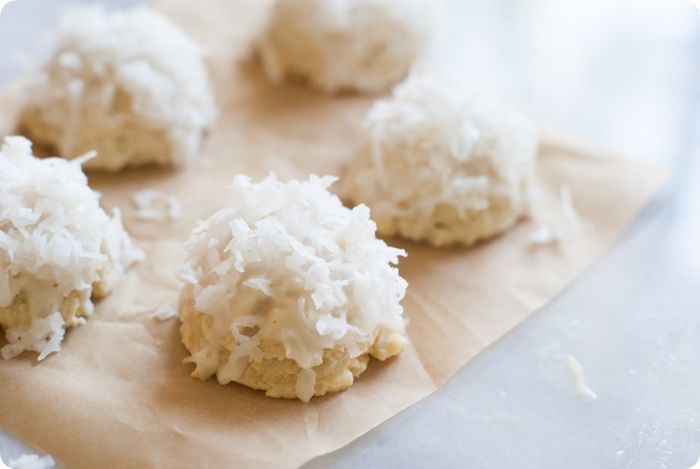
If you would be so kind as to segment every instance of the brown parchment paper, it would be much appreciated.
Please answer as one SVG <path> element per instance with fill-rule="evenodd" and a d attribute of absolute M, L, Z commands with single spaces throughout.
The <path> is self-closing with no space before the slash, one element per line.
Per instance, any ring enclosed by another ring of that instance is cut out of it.
<path fill-rule="evenodd" d="M 222 115 L 196 163 L 180 171 L 147 169 L 115 175 L 90 175 L 91 185 L 103 193 L 104 207 L 121 206 L 126 227 L 148 256 L 107 299 L 101 302 L 87 324 L 67 332 L 62 351 L 39 363 L 30 355 L 0 363 L 0 425 L 53 456 L 66 467 L 291 467 L 342 446 L 436 389 L 459 367 L 554 296 L 607 247 L 662 184 L 663 173 L 640 164 L 582 151 L 548 139 L 541 146 L 538 171 L 542 189 L 532 217 L 502 237 L 470 249 L 437 249 L 391 240 L 409 251 L 399 270 L 409 283 L 405 307 L 411 344 L 400 357 L 385 363 L 375 362 L 347 392 L 303 402 L 273 399 L 239 385 L 220 386 L 214 379 L 204 382 L 189 378 L 191 366 L 180 363 L 187 354 L 179 340 L 177 319 L 162 322 L 148 317 L 148 311 L 177 298 L 179 286 L 171 274 L 183 258 L 183 242 L 196 221 L 209 215 L 225 204 L 224 186 L 239 172 L 261 178 L 273 170 L 282 178 L 305 177 L 310 173 L 338 175 L 357 142 L 358 121 L 372 103 L 370 97 L 324 97 L 295 86 L 273 87 L 267 84 L 249 53 L 249 41 L 265 16 L 269 1 L 198 1 L 176 0 L 156 5 L 210 50 L 208 59 Z M 561 217 L 557 195 L 562 184 L 569 185 L 585 229 L 560 247 L 531 248 L 528 234 L 541 223 L 557 223 Z M 178 196 L 184 206 L 184 216 L 172 224 L 136 221 L 131 203 L 132 191 L 148 187 Z M 11 134 L 21 95 L 17 86 L 0 95 L 0 135 Z"/>

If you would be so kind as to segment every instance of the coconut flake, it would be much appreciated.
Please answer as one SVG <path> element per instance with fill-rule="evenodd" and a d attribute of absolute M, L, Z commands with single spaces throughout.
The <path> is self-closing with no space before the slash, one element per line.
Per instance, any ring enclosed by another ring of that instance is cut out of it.
<path fill-rule="evenodd" d="M 549 227 L 547 226 L 542 226 L 530 233 L 530 243 L 538 245 L 546 245 L 551 243 L 560 241 L 559 234 Z"/>
<path fill-rule="evenodd" d="M 180 218 L 182 211 L 182 206 L 179 200 L 175 196 L 166 195 L 159 191 L 154 189 L 145 189 L 133 194 L 132 201 L 137 209 L 136 216 L 139 219 L 149 221 L 161 221 L 168 220 L 172 221 Z"/>
<path fill-rule="evenodd" d="M 31 350 L 39 353 L 38 360 L 41 361 L 52 352 L 56 352 L 60 350 L 60 343 L 64 335 L 64 320 L 60 313 L 56 312 L 45 318 L 33 320 L 30 326 L 18 326 L 10 328 L 6 331 L 6 337 L 9 343 L 1 348 L 0 352 L 5 359 L 13 358 L 26 350 Z"/>
<path fill-rule="evenodd" d="M 562 212 L 565 220 L 571 224 L 575 224 L 579 222 L 580 217 L 573 204 L 573 201 L 571 191 L 568 185 L 562 185 L 560 188 L 560 203 Z"/>
<path fill-rule="evenodd" d="M 47 335 L 48 338 L 45 344 L 41 349 L 37 359 L 39 362 L 52 353 L 60 351 L 60 343 L 61 343 L 65 333 L 63 317 L 59 313 L 55 313 L 46 318 L 49 331 Z"/>
<path fill-rule="evenodd" d="M 297 376 L 296 387 L 296 391 L 298 398 L 304 402 L 309 402 L 312 396 L 313 398 L 316 381 L 316 374 L 313 369 L 302 369 Z"/>
<path fill-rule="evenodd" d="M 159 320 L 160 321 L 166 321 L 173 318 L 177 317 L 177 309 L 173 303 L 169 302 L 160 305 L 152 311 L 149 315 L 150 318 Z"/>
<path fill-rule="evenodd" d="M 583 367 L 575 356 L 569 355 L 567 358 L 567 363 L 576 388 L 577 393 L 584 398 L 593 400 L 597 398 L 596 394 L 587 384 L 584 377 Z"/>
<path fill-rule="evenodd" d="M 262 292 L 268 296 L 272 296 L 272 292 L 270 280 L 263 277 L 254 277 L 250 278 L 243 283 L 244 285 L 258 290 Z"/>
<path fill-rule="evenodd" d="M 564 227 L 552 227 L 544 225 L 546 226 L 540 226 L 530 233 L 529 242 L 535 246 L 544 246 L 562 243 L 568 237 L 569 231 Z"/>
<path fill-rule="evenodd" d="M 88 162 L 89 161 L 97 157 L 97 152 L 95 151 L 91 151 L 86 153 L 71 160 L 73 164 L 76 164 L 81 166 Z"/>
<path fill-rule="evenodd" d="M 581 220 L 580 216 L 574 207 L 570 188 L 566 185 L 561 185 L 559 193 L 559 202 L 561 213 L 561 220 L 553 226 L 540 226 L 530 233 L 530 244 L 537 246 L 543 246 L 561 243 L 566 240 L 581 228 Z"/>

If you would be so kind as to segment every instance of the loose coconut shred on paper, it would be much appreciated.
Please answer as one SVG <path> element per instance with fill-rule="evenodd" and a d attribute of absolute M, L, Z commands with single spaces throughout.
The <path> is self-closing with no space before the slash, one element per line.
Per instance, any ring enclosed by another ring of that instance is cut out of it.
<path fill-rule="evenodd" d="M 557 244 L 564 242 L 582 229 L 582 223 L 580 217 L 574 206 L 571 191 L 568 185 L 561 185 L 559 192 L 559 201 L 561 212 L 559 216 L 560 220 L 554 224 L 548 225 L 541 225 L 530 233 L 530 243 L 534 246 L 545 246 Z"/>
<path fill-rule="evenodd" d="M 161 221 L 166 220 L 173 221 L 179 219 L 182 214 L 182 206 L 180 202 L 176 197 L 164 194 L 158 190 L 152 189 L 145 189 L 134 193 L 132 198 L 133 204 L 137 207 L 136 218 L 146 221 Z"/>

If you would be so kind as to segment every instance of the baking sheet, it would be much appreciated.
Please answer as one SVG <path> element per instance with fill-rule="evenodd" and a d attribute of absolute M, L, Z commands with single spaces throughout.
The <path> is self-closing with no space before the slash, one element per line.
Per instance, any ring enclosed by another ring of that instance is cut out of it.
<path fill-rule="evenodd" d="M 438 249 L 392 240 L 410 253 L 399 268 L 410 284 L 405 304 L 411 345 L 399 358 L 383 363 L 375 362 L 347 392 L 303 402 L 272 399 L 239 385 L 220 386 L 215 380 L 203 382 L 189 378 L 191 366 L 180 363 L 187 354 L 179 339 L 177 320 L 162 322 L 150 318 L 147 313 L 166 302 L 175 302 L 180 287 L 171 274 L 185 255 L 181 245 L 197 219 L 203 219 L 225 204 L 224 186 L 239 172 L 259 178 L 274 170 L 280 178 L 305 177 L 310 173 L 338 174 L 356 146 L 359 120 L 371 104 L 371 97 L 323 97 L 296 86 L 274 87 L 267 84 L 249 53 L 249 42 L 263 19 L 269 3 L 239 0 L 229 2 L 170 0 L 156 5 L 209 49 L 209 62 L 222 114 L 217 128 L 209 137 L 197 163 L 181 171 L 149 169 L 114 175 L 90 175 L 91 185 L 103 193 L 104 207 L 121 206 L 126 227 L 148 256 L 107 299 L 101 302 L 87 324 L 68 332 L 61 352 L 38 364 L 31 355 L 0 363 L 0 425 L 53 456 L 67 467 L 119 466 L 292 467 L 343 445 L 436 389 L 459 367 L 554 296 L 606 248 L 661 185 L 665 174 L 655 169 L 594 152 L 581 151 L 547 137 L 540 151 L 538 174 L 542 189 L 532 220 L 524 222 L 504 236 L 471 249 Z M 560 222 L 559 189 L 568 184 L 585 225 L 561 247 L 532 248 L 528 237 L 536 226 Z M 132 191 L 148 187 L 179 197 L 184 207 L 184 216 L 172 224 L 137 221 L 131 202 Z M 16 87 L 0 94 L 0 135 L 10 134 L 22 95 Z"/>

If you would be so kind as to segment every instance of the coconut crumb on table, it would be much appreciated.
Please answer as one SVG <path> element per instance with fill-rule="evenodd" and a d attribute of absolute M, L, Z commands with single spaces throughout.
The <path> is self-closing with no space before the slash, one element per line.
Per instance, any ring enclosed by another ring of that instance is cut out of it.
<path fill-rule="evenodd" d="M 597 395 L 586 383 L 582 366 L 576 357 L 569 355 L 567 358 L 567 364 L 575 385 L 577 393 L 584 398 L 593 400 L 597 399 Z"/>

